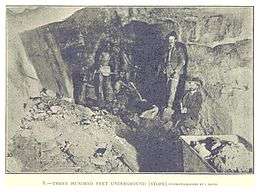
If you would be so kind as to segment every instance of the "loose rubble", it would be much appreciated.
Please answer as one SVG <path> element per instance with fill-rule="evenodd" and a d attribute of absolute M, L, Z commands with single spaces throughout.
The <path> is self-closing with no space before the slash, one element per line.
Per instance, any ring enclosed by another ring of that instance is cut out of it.
<path fill-rule="evenodd" d="M 117 117 L 104 110 L 98 109 L 94 111 L 86 107 L 80 106 L 64 100 L 49 96 L 45 94 L 38 97 L 30 98 L 24 106 L 24 110 L 25 116 L 21 119 L 20 128 L 8 144 L 8 156 L 6 161 L 17 162 L 7 166 L 7 172 L 129 172 L 138 171 L 138 166 L 136 162 L 136 154 L 135 149 L 122 138 L 117 137 L 115 133 L 117 129 L 127 129 L 128 127 Z"/>
<path fill-rule="evenodd" d="M 253 169 L 252 167 L 253 165 L 253 153 L 251 150 L 247 149 L 245 145 L 243 143 L 224 140 L 219 139 L 219 138 L 208 137 L 205 139 L 194 142 L 191 142 L 191 146 L 198 152 L 199 156 L 203 158 L 217 170 L 217 171 L 222 172 L 228 172 L 247 173 L 251 173 Z"/>

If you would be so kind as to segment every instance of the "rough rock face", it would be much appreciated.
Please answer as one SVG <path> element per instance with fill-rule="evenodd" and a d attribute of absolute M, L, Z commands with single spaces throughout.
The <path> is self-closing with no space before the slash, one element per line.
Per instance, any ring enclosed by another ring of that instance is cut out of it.
<path fill-rule="evenodd" d="M 8 137 L 12 137 L 15 133 L 18 126 L 20 120 L 23 115 L 23 103 L 27 101 L 30 96 L 37 96 L 42 88 L 42 81 L 38 78 L 36 69 L 27 54 L 19 34 L 26 30 L 30 30 L 39 26 L 56 21 L 63 19 L 67 16 L 71 15 L 77 8 L 60 9 L 52 8 L 53 9 L 43 8 L 39 8 L 31 10 L 19 9 L 16 7 L 13 9 L 7 9 L 6 17 L 7 21 L 7 109 L 7 113 L 8 127 L 7 131 Z"/>
<path fill-rule="evenodd" d="M 27 54 L 34 66 L 37 72 L 38 77 L 41 82 L 43 87 L 47 87 L 52 90 L 53 90 L 62 95 L 69 97 L 73 97 L 73 89 L 71 79 L 68 72 L 68 66 L 63 60 L 61 55 L 60 50 L 57 46 L 55 39 L 52 34 L 47 31 L 43 32 L 26 32 L 26 37 L 28 38 L 22 37 L 24 43 L 27 53 Z M 46 70 L 42 70 L 43 64 L 45 69 Z"/>
<path fill-rule="evenodd" d="M 190 52 L 189 75 L 200 77 L 204 82 L 204 90 L 206 95 L 202 110 L 202 118 L 207 121 L 212 121 L 208 125 L 215 125 L 215 133 L 220 134 L 227 134 L 231 133 L 238 134 L 246 138 L 250 141 L 252 141 L 252 109 L 253 103 L 252 92 L 253 88 L 252 69 L 252 40 L 242 40 L 240 41 L 216 46 L 212 48 L 204 46 L 202 48 L 195 45 L 189 45 Z M 210 115 L 210 117 L 206 119 L 206 115 Z M 220 130 L 216 129 L 217 126 Z"/>
<path fill-rule="evenodd" d="M 39 93 L 41 88 L 41 84 L 36 74 L 35 70 L 27 56 L 24 49 L 22 42 L 17 32 L 12 28 L 19 25 L 14 16 L 10 15 L 7 18 L 8 26 L 7 24 L 8 35 L 7 40 L 8 38 L 7 44 L 8 48 L 7 53 L 7 62 L 8 60 L 7 69 L 7 104 L 8 112 L 7 110 L 8 122 L 8 130 L 7 134 L 12 137 L 16 130 L 16 128 L 22 115 L 22 108 L 23 104 L 30 96 L 34 96 Z"/>
<path fill-rule="evenodd" d="M 94 63 L 95 53 L 101 39 L 105 37 L 107 32 L 118 33 L 115 29 L 111 29 L 111 19 L 114 19 L 115 15 L 119 16 L 123 25 L 135 20 L 156 26 L 164 36 L 173 30 L 177 31 L 181 40 L 186 43 L 193 43 L 195 47 L 202 47 L 198 44 L 206 45 L 212 47 L 215 45 L 227 42 L 234 42 L 243 39 L 252 38 L 251 33 L 249 33 L 251 25 L 247 21 L 251 18 L 251 14 L 250 10 L 245 8 L 238 10 L 232 15 L 227 13 L 232 8 L 220 9 L 186 8 L 188 9 L 178 8 L 171 9 L 155 8 L 85 8 L 76 12 L 70 17 L 62 22 L 54 23 L 40 27 L 34 30 L 28 31 L 22 34 L 23 41 L 30 59 L 35 61 L 33 63 L 37 69 L 43 63 L 51 68 L 55 68 L 52 56 L 56 57 L 57 63 L 56 71 L 39 75 L 42 81 L 48 80 L 48 74 L 52 74 L 49 78 L 53 80 L 53 72 L 57 73 L 62 77 L 56 77 L 56 83 L 53 81 L 46 81 L 46 86 L 54 91 L 58 90 L 57 85 L 52 84 L 61 84 L 64 94 L 71 89 L 64 81 L 64 78 L 70 80 L 73 73 L 77 68 L 80 62 L 76 60 L 74 52 L 78 50 L 70 50 L 67 52 L 64 50 L 77 41 L 80 32 L 85 42 L 84 55 L 84 64 L 91 65 Z M 58 54 L 48 53 L 44 53 L 44 50 L 50 52 L 54 48 Z M 45 37 L 46 32 L 50 37 Z M 63 55 L 63 61 L 59 58 Z M 194 54 L 191 50 L 190 55 Z M 55 41 L 52 43 L 47 41 Z"/>

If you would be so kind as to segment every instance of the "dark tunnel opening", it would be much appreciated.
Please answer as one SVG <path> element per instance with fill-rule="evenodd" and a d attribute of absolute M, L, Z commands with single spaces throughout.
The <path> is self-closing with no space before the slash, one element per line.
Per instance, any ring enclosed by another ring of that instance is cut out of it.
<path fill-rule="evenodd" d="M 165 105 L 166 97 L 166 77 L 159 73 L 159 67 L 164 61 L 163 53 L 164 49 L 164 40 L 161 32 L 158 26 L 154 24 L 149 24 L 144 22 L 138 21 L 133 21 L 125 26 L 126 33 L 131 35 L 133 39 L 133 47 L 132 51 L 133 59 L 133 64 L 139 69 L 136 74 L 135 82 L 142 96 L 150 102 L 158 106 L 162 107 Z"/>
<path fill-rule="evenodd" d="M 150 103 L 159 107 L 160 111 L 165 107 L 168 95 L 167 94 L 167 79 L 166 75 L 159 72 L 159 68 L 165 60 L 165 47 L 166 43 L 159 26 L 155 24 L 149 24 L 145 22 L 137 21 L 132 21 L 128 24 L 123 26 L 124 38 L 129 40 L 130 43 L 124 45 L 124 50 L 127 50 L 127 54 L 132 58 L 131 67 L 139 70 L 130 72 L 130 78 L 136 86 L 142 97 Z M 151 172 L 155 171 L 166 172 L 171 172 L 182 171 L 182 165 L 181 146 L 178 140 L 174 139 L 158 126 L 158 122 L 150 120 L 143 120 L 142 124 L 137 125 L 139 127 L 136 132 L 129 130 L 118 134 L 125 139 L 136 148 L 139 167 L 141 172 Z M 87 65 L 87 79 L 92 75 L 95 68 L 96 63 L 90 64 L 86 64 L 84 58 L 85 46 L 79 46 L 66 49 L 63 53 L 64 58 L 70 65 L 73 72 L 72 76 L 74 88 L 74 98 L 76 103 L 85 105 L 89 107 L 98 106 L 97 96 L 95 88 L 82 89 L 82 78 L 81 73 L 86 73 L 82 69 Z M 106 47 L 106 43 L 101 40 L 95 55 L 96 59 Z M 92 97 L 85 98 L 82 104 L 82 92 L 86 92 L 91 90 Z M 123 121 L 131 127 L 137 124 L 134 124 L 122 115 L 119 115 Z M 142 112 L 148 105 L 144 105 L 141 110 Z M 117 59 L 114 55 L 113 62 Z M 80 34 L 79 30 L 76 34 Z"/>
<path fill-rule="evenodd" d="M 160 73 L 160 67 L 165 61 L 165 45 L 167 45 L 160 29 L 158 25 L 145 23 L 140 21 L 133 21 L 124 27 L 124 29 L 128 35 L 128 38 L 131 38 L 133 43 L 132 47 L 133 65 L 139 69 L 135 75 L 134 81 L 142 96 L 149 102 L 157 106 L 162 110 L 166 105 L 168 95 L 167 92 L 167 78 L 165 74 Z M 182 148 L 180 142 L 166 131 L 161 128 L 162 123 L 155 120 L 144 120 L 138 125 L 139 127 L 136 132 L 128 131 L 122 135 L 126 140 L 136 148 L 138 155 L 138 162 L 141 172 L 179 172 L 183 171 L 182 158 Z M 180 96 L 184 87 L 181 86 L 177 91 Z M 179 85 L 185 85 L 182 83 Z"/>
<path fill-rule="evenodd" d="M 164 61 L 164 48 L 165 42 L 161 31 L 158 25 L 139 21 L 132 21 L 123 27 L 124 34 L 127 34 L 123 37 L 131 41 L 131 43 L 124 45 L 124 48 L 132 58 L 131 66 L 139 69 L 134 72 L 130 71 L 130 80 L 133 81 L 141 95 L 144 98 L 151 103 L 163 108 L 165 106 L 167 97 L 166 86 L 166 76 L 160 73 L 158 68 Z M 81 104 L 96 105 L 96 94 L 94 89 L 82 90 L 82 74 L 87 72 L 87 79 L 94 73 L 95 63 L 86 63 L 86 46 L 80 44 L 76 45 L 68 46 L 60 51 L 65 62 L 69 64 L 70 71 L 72 72 L 72 78 L 74 90 L 73 91 L 74 99 L 76 103 Z M 58 32 L 59 36 L 65 36 L 68 43 L 78 41 L 83 35 L 79 29 L 74 28 L 69 31 Z M 90 95 L 90 97 L 84 98 L 82 103 L 82 91 L 91 91 Z M 102 39 L 97 49 L 102 49 Z M 82 70 L 86 65 L 88 72 Z M 96 49 L 95 58 L 98 53 Z"/>

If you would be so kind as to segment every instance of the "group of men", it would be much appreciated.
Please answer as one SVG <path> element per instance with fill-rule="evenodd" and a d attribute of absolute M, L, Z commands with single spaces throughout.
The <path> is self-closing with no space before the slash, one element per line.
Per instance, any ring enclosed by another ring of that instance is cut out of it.
<path fill-rule="evenodd" d="M 134 110 L 142 118 L 154 118 L 155 116 L 159 116 L 166 121 L 172 121 L 176 124 L 180 124 L 184 122 L 188 119 L 192 119 L 192 121 L 198 121 L 198 114 L 201 107 L 202 100 L 202 96 L 199 90 L 202 85 L 201 79 L 195 78 L 191 78 L 187 77 L 187 70 L 188 56 L 185 44 L 178 41 L 178 35 L 173 31 L 166 36 L 166 45 L 164 51 L 164 61 L 158 65 L 158 69 L 157 74 L 166 77 L 167 97 L 166 106 L 157 106 L 149 101 L 141 95 L 135 83 L 134 77 L 139 68 L 133 64 L 131 54 L 128 54 L 125 48 L 117 45 L 114 46 L 110 43 L 106 43 L 97 50 L 96 57 L 90 76 L 93 83 L 99 107 L 104 107 L 108 108 L 112 106 L 112 104 L 119 105 L 124 109 Z M 160 90 L 158 90 L 158 94 L 160 94 Z"/>

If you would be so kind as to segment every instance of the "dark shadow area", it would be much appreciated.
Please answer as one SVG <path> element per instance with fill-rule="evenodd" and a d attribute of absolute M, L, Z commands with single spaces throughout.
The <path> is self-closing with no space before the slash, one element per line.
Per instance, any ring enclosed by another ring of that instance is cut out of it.
<path fill-rule="evenodd" d="M 125 138 L 128 142 L 136 148 L 137 152 L 137 156 L 139 168 L 139 172 L 183 172 L 183 163 L 182 150 L 182 146 L 178 138 L 174 137 L 163 131 L 151 124 L 149 125 L 144 125 L 145 123 L 139 129 L 134 132 L 129 130 L 124 132 L 125 133 L 120 133 L 120 136 Z"/>
<path fill-rule="evenodd" d="M 132 51 L 133 61 L 134 66 L 139 69 L 136 74 L 135 83 L 143 98 L 156 105 L 162 107 L 165 105 L 166 87 L 166 77 L 159 73 L 159 67 L 164 61 L 164 40 L 161 33 L 160 28 L 156 25 L 152 25 L 144 22 L 138 21 L 132 21 L 124 27 L 126 33 L 132 38 L 134 42 Z"/>
<path fill-rule="evenodd" d="M 86 47 L 84 42 L 83 35 L 78 28 L 70 28 L 72 29 L 63 30 L 59 30 L 58 35 L 58 41 L 61 47 L 61 53 L 64 60 L 68 65 L 71 72 L 72 81 L 73 85 L 73 94 L 75 102 L 75 103 L 80 104 L 80 99 L 81 93 L 85 90 L 82 90 L 82 81 L 83 81 L 82 77 L 83 67 L 87 65 L 86 60 L 84 55 L 86 51 Z"/>
<path fill-rule="evenodd" d="M 161 110 L 164 108 L 168 97 L 166 83 L 166 75 L 159 72 L 159 66 L 164 62 L 165 46 L 165 42 L 162 36 L 160 29 L 157 25 L 151 25 L 144 22 L 134 21 L 125 26 L 125 29 L 130 36 L 134 39 L 133 52 L 133 64 L 139 68 L 139 69 L 136 75 L 135 83 L 143 98 L 147 99 L 147 101 L 158 106 Z M 183 171 L 182 158 L 182 149 L 179 141 L 177 137 L 171 136 L 168 132 L 164 131 L 160 123 L 159 116 L 158 119 L 152 120 L 142 120 L 135 132 L 129 131 L 122 136 L 131 144 L 136 148 L 138 156 L 138 163 L 140 167 L 140 172 L 179 172 Z M 184 90 L 185 75 L 179 80 L 181 81 L 179 85 L 177 100 L 180 99 Z"/>

